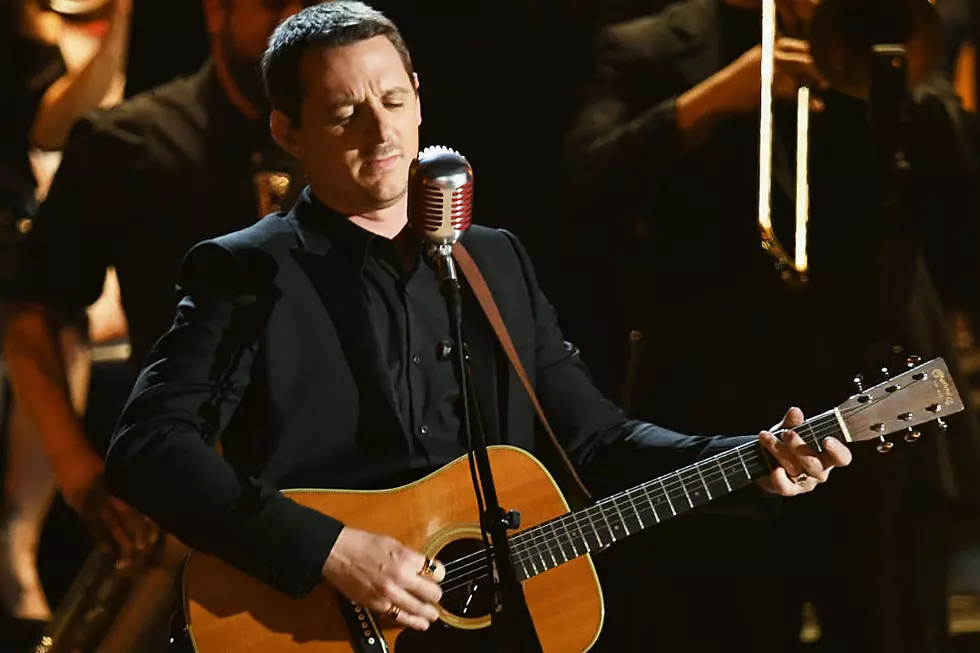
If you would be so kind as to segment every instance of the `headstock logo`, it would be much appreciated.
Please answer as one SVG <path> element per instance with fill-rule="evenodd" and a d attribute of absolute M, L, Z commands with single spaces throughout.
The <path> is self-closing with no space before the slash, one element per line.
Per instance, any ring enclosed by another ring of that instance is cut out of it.
<path fill-rule="evenodd" d="M 946 376 L 945 372 L 941 369 L 936 369 L 932 371 L 933 383 L 934 386 L 940 395 L 943 404 L 949 406 L 955 404 L 954 394 L 950 383 Z"/>

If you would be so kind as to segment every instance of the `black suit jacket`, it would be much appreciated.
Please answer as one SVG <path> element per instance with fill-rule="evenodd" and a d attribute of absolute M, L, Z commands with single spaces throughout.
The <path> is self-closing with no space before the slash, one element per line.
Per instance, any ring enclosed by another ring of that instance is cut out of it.
<path fill-rule="evenodd" d="M 113 492 L 154 519 L 191 546 L 215 554 L 281 590 L 298 596 L 314 586 L 342 524 L 284 498 L 277 489 L 297 487 L 366 488 L 409 470 L 411 441 L 396 412 L 390 382 L 355 269 L 316 225 L 344 218 L 326 208 L 306 192 L 289 214 L 273 214 L 248 229 L 197 245 L 185 259 L 179 281 L 185 293 L 172 329 L 159 340 L 134 389 L 107 456 L 106 476 Z M 473 226 L 464 242 L 485 276 L 523 362 L 556 431 L 572 458 L 589 472 L 599 492 L 624 486 L 745 441 L 741 438 L 693 438 L 627 419 L 591 383 L 575 349 L 562 339 L 553 310 L 540 292 L 531 265 L 517 240 L 507 232 Z M 476 388 L 489 439 L 535 451 L 535 415 L 515 374 L 502 361 L 490 329 L 468 290 L 464 290 L 465 328 L 477 377 Z M 224 459 L 212 446 L 222 441 Z"/>

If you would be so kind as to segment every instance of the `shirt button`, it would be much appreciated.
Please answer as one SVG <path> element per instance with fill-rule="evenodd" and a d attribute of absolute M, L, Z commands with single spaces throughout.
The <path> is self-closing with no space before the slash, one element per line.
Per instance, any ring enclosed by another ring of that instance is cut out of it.
<path fill-rule="evenodd" d="M 415 354 L 412 358 L 412 362 L 417 365 L 419 365 L 421 361 L 421 358 L 419 354 Z"/>
<path fill-rule="evenodd" d="M 429 431 L 429 427 L 424 424 L 419 427 L 419 433 L 422 435 L 427 435 Z"/>

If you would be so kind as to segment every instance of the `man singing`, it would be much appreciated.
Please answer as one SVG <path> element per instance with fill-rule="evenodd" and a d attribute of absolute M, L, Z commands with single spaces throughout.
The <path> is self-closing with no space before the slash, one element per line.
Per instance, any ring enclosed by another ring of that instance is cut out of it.
<path fill-rule="evenodd" d="M 362 531 L 299 505 L 277 491 L 289 487 L 379 488 L 420 476 L 466 453 L 457 406 L 460 394 L 450 361 L 440 353 L 451 332 L 436 273 L 406 223 L 408 171 L 417 154 L 421 117 L 417 78 L 398 30 L 384 15 L 358 2 L 339 1 L 309 7 L 283 22 L 273 36 L 262 63 L 274 137 L 301 164 L 310 184 L 290 212 L 270 215 L 251 228 L 199 244 L 187 255 L 178 278 L 183 294 L 172 329 L 155 345 L 121 419 L 107 456 L 106 475 L 111 490 L 193 547 L 215 555 L 290 595 L 301 596 L 325 580 L 351 599 L 410 628 L 424 630 L 436 619 L 443 568 L 422 578 L 423 555 L 386 536 Z M 576 349 L 565 342 L 520 243 L 508 232 L 474 226 L 462 239 L 487 280 L 524 365 L 560 441 L 598 494 L 610 492 L 752 440 L 756 437 L 693 437 L 627 419 L 591 385 Z M 494 338 L 477 310 L 463 317 L 474 370 L 495 375 L 497 405 L 479 405 L 480 415 L 493 416 L 486 439 L 535 451 L 535 417 L 530 401 L 514 375 L 495 363 L 494 343 L 477 347 L 476 338 Z M 815 489 L 834 467 L 849 464 L 849 450 L 832 438 L 817 455 L 792 431 L 781 441 L 764 431 L 757 438 L 780 464 L 758 486 L 787 497 Z M 798 425 L 803 415 L 791 408 L 783 424 Z"/>

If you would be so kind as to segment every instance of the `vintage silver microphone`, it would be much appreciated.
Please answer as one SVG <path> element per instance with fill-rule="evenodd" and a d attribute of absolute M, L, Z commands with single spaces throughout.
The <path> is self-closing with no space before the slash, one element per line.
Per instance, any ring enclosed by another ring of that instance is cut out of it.
<path fill-rule="evenodd" d="M 408 218 L 410 226 L 427 244 L 427 253 L 437 265 L 442 280 L 459 284 L 452 254 L 452 247 L 470 226 L 472 219 L 473 197 L 473 174 L 471 166 L 464 157 L 452 149 L 440 146 L 430 146 L 421 151 L 410 172 Z"/>

